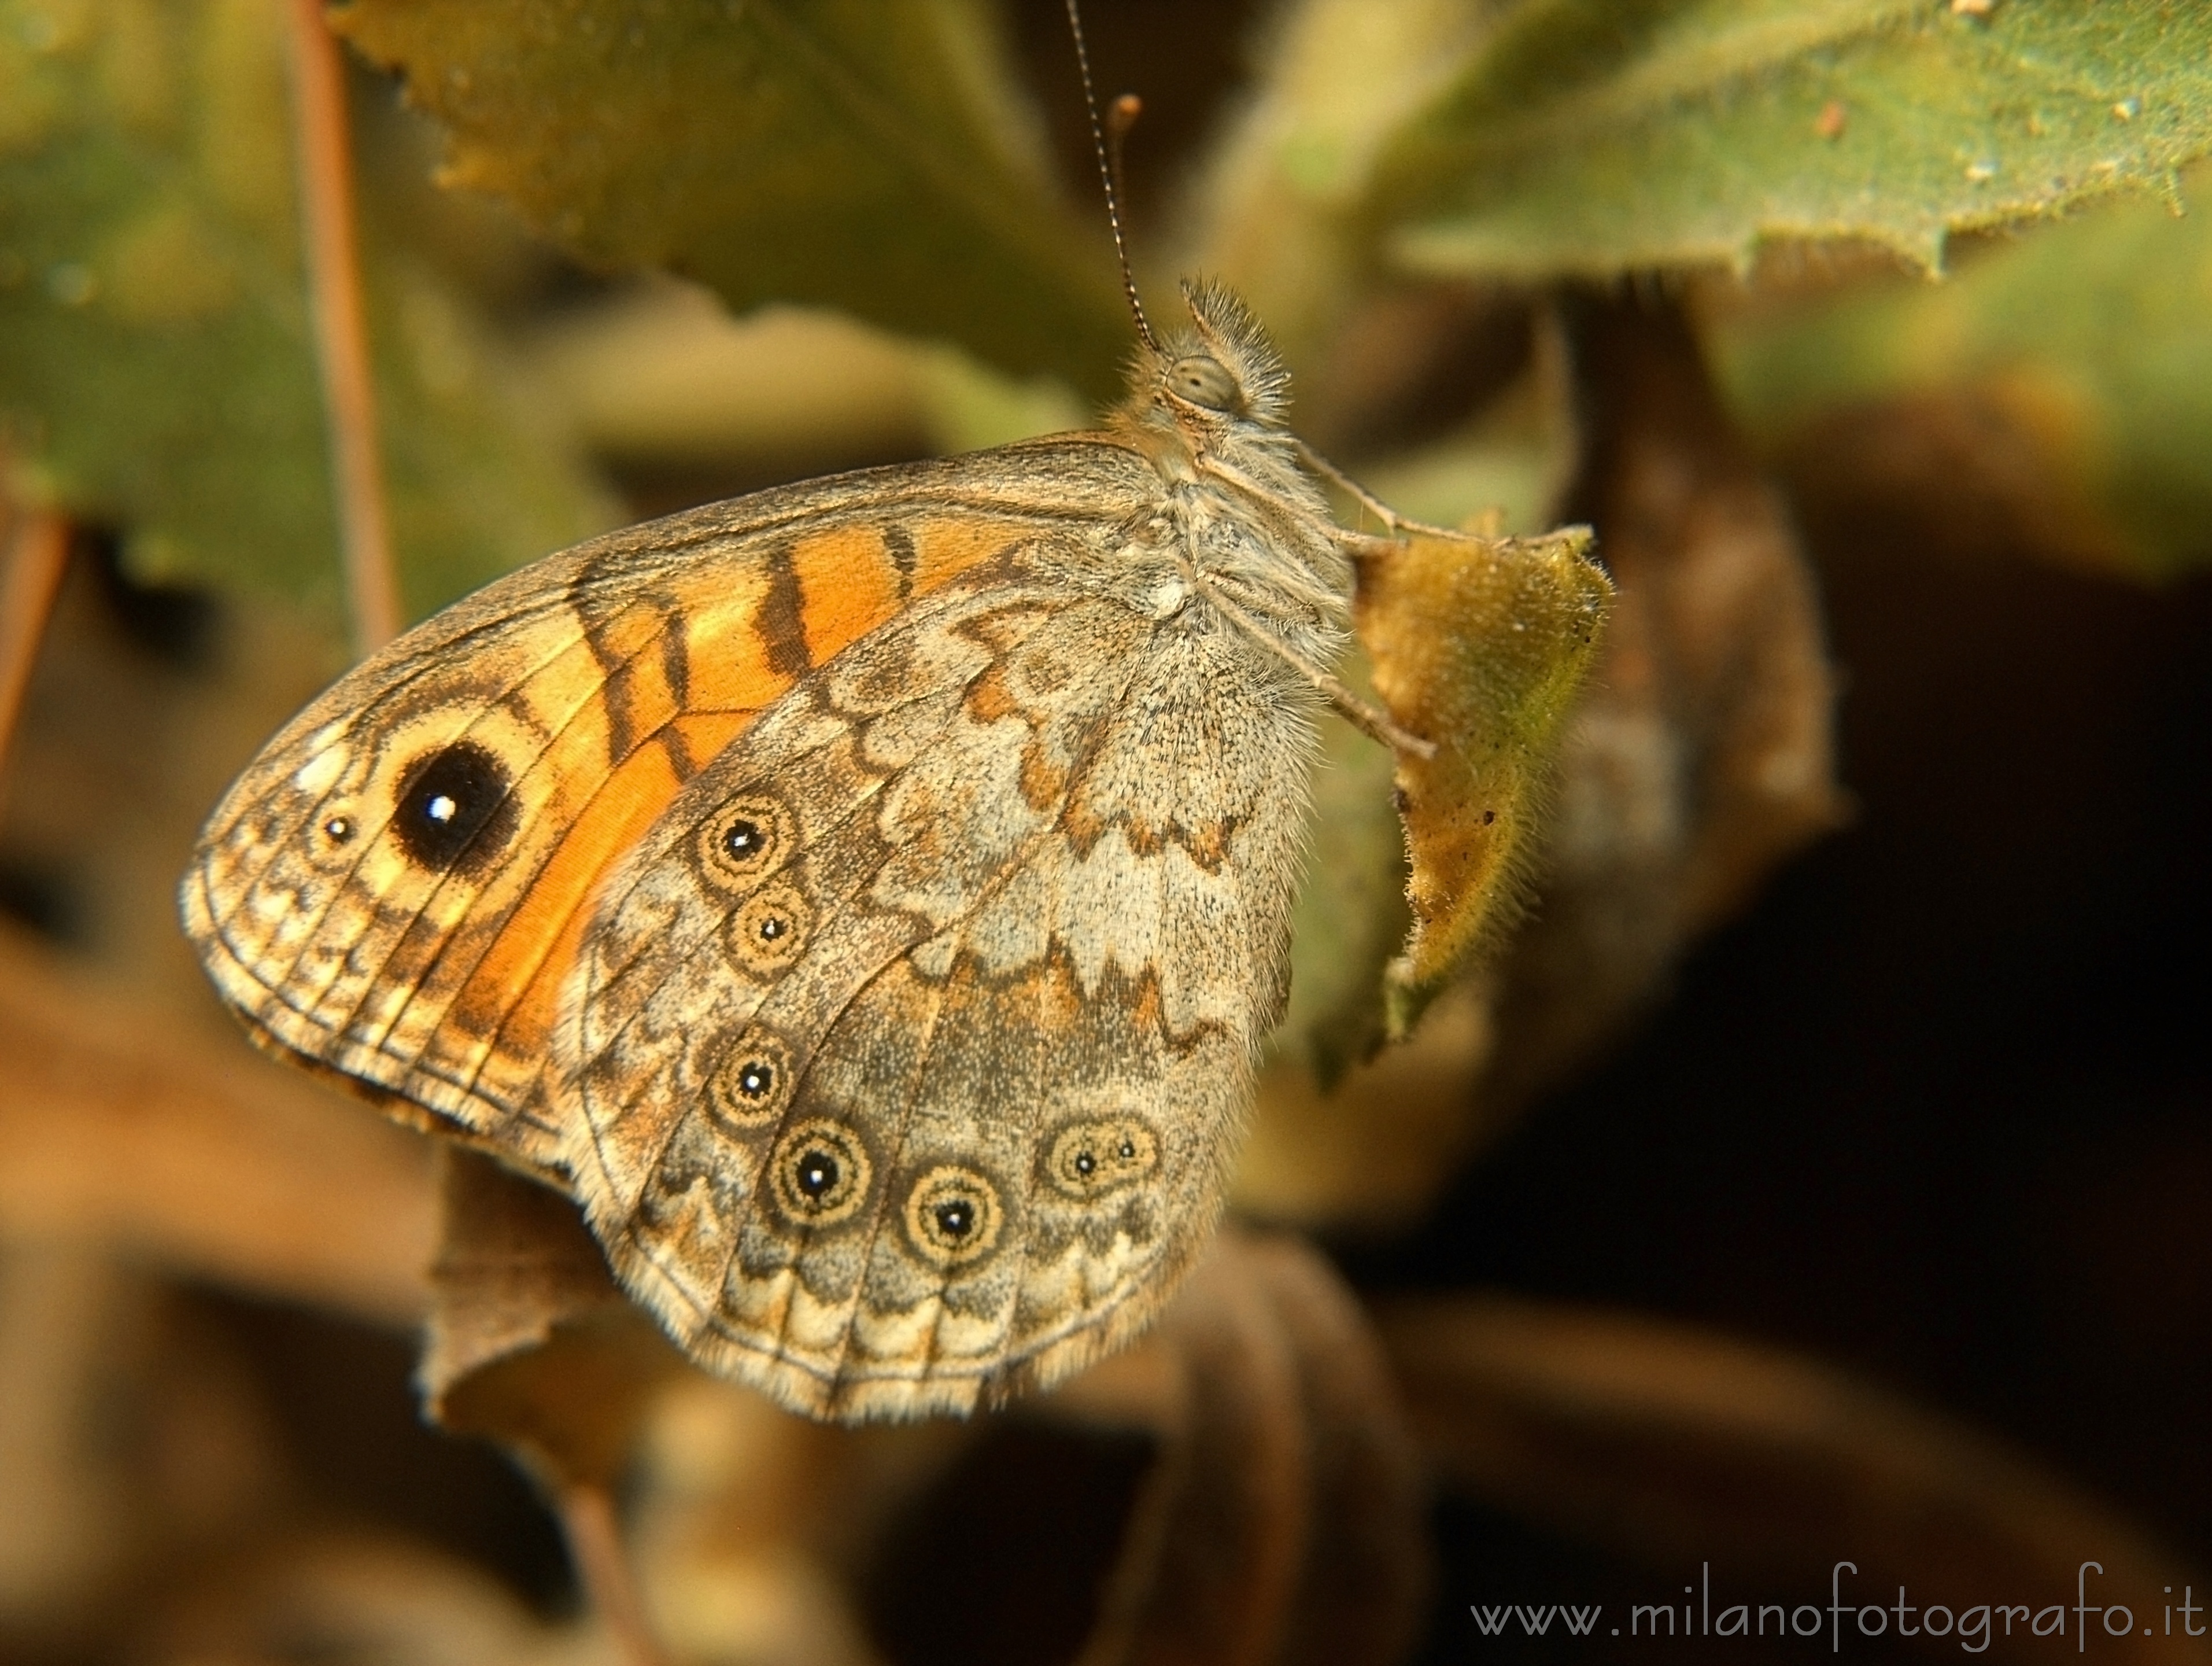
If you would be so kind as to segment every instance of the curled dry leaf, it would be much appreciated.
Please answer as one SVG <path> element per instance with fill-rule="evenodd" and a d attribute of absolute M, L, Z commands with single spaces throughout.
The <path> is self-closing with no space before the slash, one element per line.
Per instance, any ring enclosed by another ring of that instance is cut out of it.
<path fill-rule="evenodd" d="M 1740 907 L 1778 860 L 1842 819 L 1846 802 L 1832 780 L 1834 679 L 1826 658 L 1815 588 L 1784 505 L 1717 403 L 1696 340 L 1674 309 L 1632 300 L 1582 296 L 1564 308 L 1583 438 L 1568 514 L 1591 523 L 1618 591 L 1588 691 L 1566 728 L 1539 907 L 1503 966 L 1498 1053 L 1483 1089 L 1487 1116 L 1500 1122 L 1653 996 L 1685 941 Z"/>
<path fill-rule="evenodd" d="M 1456 540 L 1418 542 L 1401 577 L 1386 560 L 1363 575 L 1360 632 L 1375 661 L 1375 685 L 1409 728 L 1480 738 L 1427 763 L 1402 763 L 1416 915 L 1431 914 L 1390 979 L 1390 1017 L 1401 1031 L 1448 977 L 1453 958 L 1512 914 L 1524 876 L 1534 903 L 1509 946 L 1415 1035 L 1419 1057 L 1400 1050 L 1307 1082 L 1286 1054 L 1264 1076 L 1256 1134 L 1236 1187 L 1239 1206 L 1272 1219 L 1358 1229 L 1398 1222 L 1424 1208 L 1468 1156 L 1656 994 L 1682 945 L 1743 903 L 1778 861 L 1842 818 L 1844 800 L 1831 778 L 1832 689 L 1814 584 L 1782 500 L 1723 412 L 1695 340 L 1672 309 L 1581 298 L 1535 356 L 1540 375 L 1568 366 L 1578 444 L 1564 518 L 1589 522 L 1614 587 L 1594 655 L 1580 640 L 1606 593 L 1569 535 L 1485 547 L 1511 552 L 1494 568 L 1454 559 Z M 1343 980 L 1358 945 L 1338 922 L 1308 951 L 1316 901 L 1346 911 L 1344 873 L 1365 873 L 1348 843 L 1308 886 L 1291 1019 L 1324 1061 L 1322 1040 L 1372 1037 L 1371 1009 L 1314 994 Z M 1408 709 L 1416 698 L 1450 715 L 1423 719 Z"/>
<path fill-rule="evenodd" d="M 599 1248 L 569 1198 L 456 1145 L 440 1143 L 440 1239 L 430 1275 L 434 1297 L 420 1382 L 430 1414 L 447 1429 L 491 1438 L 523 1455 L 550 1485 L 604 1485 L 617 1478 L 628 1461 L 650 1391 L 684 1366 L 654 1327 L 613 1285 Z"/>
<path fill-rule="evenodd" d="M 1041 1402 L 1040 1412 L 1151 1431 L 1158 1455 L 1138 1493 L 1095 1631 L 1079 1657 L 1089 1666 L 1127 1661 L 1390 1662 L 1411 1645 L 1429 1584 L 1424 1493 L 1389 1375 L 1357 1302 L 1321 1257 L 1294 1240 L 1225 1231 L 1149 1338 Z"/>
<path fill-rule="evenodd" d="M 561 1517 L 579 1578 L 627 1666 L 653 1666 L 662 1659 L 617 1519 L 613 1491 L 630 1464 L 656 1389 L 690 1369 L 649 1319 L 615 1287 L 600 1252 L 568 1197 L 460 1146 L 440 1142 L 440 1247 L 431 1271 L 434 1301 L 419 1378 L 428 1412 L 447 1431 L 489 1437 L 520 1459 L 544 1486 Z"/>
<path fill-rule="evenodd" d="M 241 1287 L 404 1325 L 421 1314 L 434 1220 L 425 1147 L 301 1074 L 201 1034 L 198 1027 L 63 964 L 58 956 L 15 934 L 0 939 L 0 1232 L 15 1238 L 101 1244 Z"/>
<path fill-rule="evenodd" d="M 1399 725 L 1434 742 L 1434 756 L 1401 755 L 1395 776 L 1411 866 L 1408 891 L 1414 921 L 1406 953 L 1388 973 L 1388 1029 L 1399 1037 L 1511 908 L 1540 818 L 1543 788 L 1564 722 L 1595 649 L 1613 587 L 1588 556 L 1591 533 L 1579 526 L 1532 540 L 1417 534 L 1363 565 L 1358 601 L 1358 634 L 1372 662 L 1375 686 Z"/>
<path fill-rule="evenodd" d="M 2149 1617 L 2172 1600 L 2160 1590 L 2205 1581 L 2144 1532 L 1996 1444 L 1832 1367 L 1773 1349 L 1666 1322 L 1499 1297 L 1401 1299 L 1378 1309 L 1377 1324 L 1425 1455 L 1445 1484 L 1508 1511 L 1657 1564 L 1710 1560 L 1751 1576 L 1827 1586 L 1838 1559 L 1857 1564 L 1848 1584 L 1869 1592 L 1905 1585 L 1925 1604 L 2073 1600 L 2080 1563 L 2100 1562 L 2096 1598 Z M 2099 1638 L 2109 1657 L 2145 1663 L 2203 1659 L 2202 1649 L 2173 1634 Z"/>

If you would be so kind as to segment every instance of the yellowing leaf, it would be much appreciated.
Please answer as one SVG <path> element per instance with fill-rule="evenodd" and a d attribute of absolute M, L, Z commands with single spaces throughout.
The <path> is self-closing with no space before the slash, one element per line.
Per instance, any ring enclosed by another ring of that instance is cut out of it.
<path fill-rule="evenodd" d="M 1359 587 L 1358 633 L 1373 663 L 1375 686 L 1397 723 L 1436 744 L 1432 757 L 1400 757 L 1396 777 L 1412 869 L 1407 891 L 1414 921 L 1406 953 L 1389 970 L 1389 1029 L 1401 1035 L 1510 908 L 1541 805 L 1541 787 L 1573 695 L 1594 654 L 1613 587 L 1589 556 L 1589 532 L 1577 528 L 1526 541 L 1418 534 L 1365 565 Z"/>
<path fill-rule="evenodd" d="M 452 130 L 447 182 L 508 197 L 532 222 L 594 264 L 665 265 L 705 282 L 740 312 L 772 301 L 834 306 L 899 331 L 949 337 L 1013 370 L 1057 372 L 1096 394 L 1112 392 L 1130 331 L 1103 238 L 1057 198 L 988 8 L 979 0 L 750 0 L 725 8 L 590 0 L 550 9 L 530 0 L 353 0 L 338 24 L 362 50 L 405 71 L 410 96 Z"/>
<path fill-rule="evenodd" d="M 1525 275 L 1603 274 L 1649 264 L 1745 261 L 1764 239 L 1850 239 L 1876 242 L 1929 269 L 1940 266 L 1948 233 L 2040 216 L 2124 185 L 2164 187 L 2175 168 L 2212 149 L 2212 9 L 2167 0 L 2006 0 L 1972 9 L 1922 0 L 1521 0 L 1466 61 L 1450 90 L 1407 129 L 1380 167 L 1376 206 L 1402 260 L 1427 271 Z"/>

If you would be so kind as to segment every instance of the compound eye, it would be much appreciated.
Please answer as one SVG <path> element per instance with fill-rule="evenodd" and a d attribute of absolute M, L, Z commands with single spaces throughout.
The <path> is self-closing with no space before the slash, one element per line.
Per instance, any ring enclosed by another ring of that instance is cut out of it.
<path fill-rule="evenodd" d="M 1164 380 L 1165 389 L 1183 401 L 1203 409 L 1225 412 L 1234 411 L 1242 404 L 1241 389 L 1231 372 L 1210 356 L 1196 355 L 1180 359 L 1169 368 Z"/>

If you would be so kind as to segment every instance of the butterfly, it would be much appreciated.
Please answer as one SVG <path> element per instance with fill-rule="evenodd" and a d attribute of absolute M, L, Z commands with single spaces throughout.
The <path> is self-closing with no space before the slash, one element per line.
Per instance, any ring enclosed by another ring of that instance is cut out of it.
<path fill-rule="evenodd" d="M 184 923 L 216 987 L 263 1046 L 365 1086 L 397 1110 L 572 1191 L 622 1283 L 695 1360 L 812 1416 L 848 1420 L 963 1413 L 1055 1380 L 1146 1324 L 1207 1240 L 1252 1093 L 1255 1053 L 1284 1007 L 1317 705 L 1331 700 L 1386 741 L 1420 747 L 1334 683 L 1363 536 L 1336 524 L 1316 483 L 1328 471 L 1285 425 L 1286 375 L 1259 324 L 1226 289 L 1186 284 L 1188 328 L 1163 345 L 1146 329 L 1125 402 L 1096 430 L 784 487 L 617 532 L 519 570 L 399 638 L 344 677 L 271 741 L 209 820 L 181 891 Z"/>

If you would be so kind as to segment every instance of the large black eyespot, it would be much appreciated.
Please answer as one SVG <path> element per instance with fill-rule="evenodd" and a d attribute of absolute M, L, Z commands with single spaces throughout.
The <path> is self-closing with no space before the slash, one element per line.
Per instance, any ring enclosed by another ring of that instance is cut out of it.
<path fill-rule="evenodd" d="M 1070 1196 L 1088 1201 L 1142 1178 L 1158 1165 L 1158 1143 L 1152 1131 L 1136 1117 L 1126 1116 L 1083 1121 L 1066 1126 L 1053 1140 L 1044 1159 L 1047 1178 L 1057 1189 Z"/>
<path fill-rule="evenodd" d="M 504 765 L 483 746 L 464 740 L 428 753 L 411 763 L 402 774 L 390 825 L 405 854 L 421 866 L 441 872 L 479 869 L 496 859 L 514 834 L 518 818 L 510 793 L 511 779 Z"/>
<path fill-rule="evenodd" d="M 789 1104 L 796 1085 L 796 1073 L 787 1046 L 773 1032 L 757 1026 L 745 1029 L 727 1049 L 708 1083 L 708 1104 L 717 1118 L 742 1130 L 755 1131 L 776 1118 Z"/>
<path fill-rule="evenodd" d="M 965 1266 L 984 1258 L 995 1248 L 1002 1231 L 1003 1212 L 996 1186 L 981 1172 L 957 1165 L 941 1165 L 927 1171 L 909 1190 L 905 1210 L 905 1223 L 910 1243 L 926 1261 L 942 1268 Z"/>
<path fill-rule="evenodd" d="M 834 1122 L 817 1117 L 794 1126 L 778 1141 L 769 1162 L 771 1189 L 782 1213 L 795 1222 L 812 1225 L 831 1225 L 848 1218 L 857 1211 L 867 1195 L 872 1170 L 865 1146 L 854 1132 Z"/>
<path fill-rule="evenodd" d="M 1167 371 L 1164 386 L 1172 394 L 1188 403 L 1208 410 L 1225 412 L 1235 411 L 1242 404 L 1242 391 L 1234 375 L 1217 360 L 1207 355 L 1193 355 L 1176 361 Z"/>

